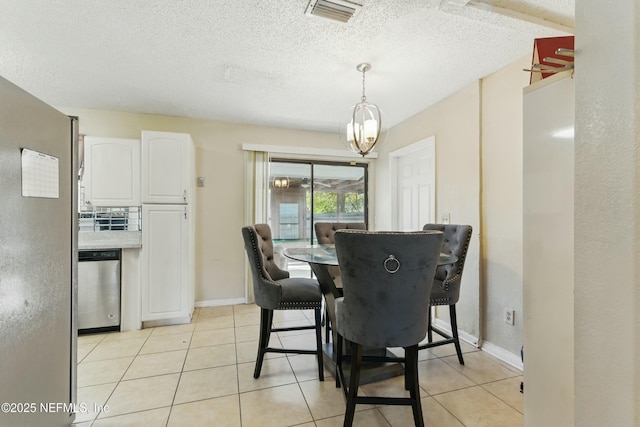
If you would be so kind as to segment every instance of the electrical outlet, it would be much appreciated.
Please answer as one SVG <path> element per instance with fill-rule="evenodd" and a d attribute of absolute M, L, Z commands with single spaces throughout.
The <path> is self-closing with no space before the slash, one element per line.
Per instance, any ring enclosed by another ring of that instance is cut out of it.
<path fill-rule="evenodd" d="M 450 222 L 450 214 L 448 213 L 443 213 L 445 214 L 441 214 L 440 219 L 440 223 L 443 224 L 449 224 Z"/>
<path fill-rule="evenodd" d="M 504 322 L 510 325 L 514 325 L 515 321 L 514 316 L 515 318 L 515 311 L 512 309 L 506 309 L 504 315 Z"/>

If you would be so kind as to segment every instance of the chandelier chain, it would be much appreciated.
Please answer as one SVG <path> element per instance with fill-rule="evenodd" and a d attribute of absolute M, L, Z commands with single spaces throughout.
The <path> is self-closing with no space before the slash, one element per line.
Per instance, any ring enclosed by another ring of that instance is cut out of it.
<path fill-rule="evenodd" d="M 362 73 L 362 95 L 361 100 L 362 102 L 366 102 L 365 87 L 365 77 L 366 69 L 363 68 Z"/>

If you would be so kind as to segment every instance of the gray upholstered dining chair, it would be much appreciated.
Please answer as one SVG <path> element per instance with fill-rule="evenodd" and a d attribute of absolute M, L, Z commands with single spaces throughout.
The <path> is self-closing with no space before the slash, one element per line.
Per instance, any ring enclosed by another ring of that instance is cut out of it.
<path fill-rule="evenodd" d="M 350 223 L 344 222 L 315 222 L 314 227 L 315 233 L 318 244 L 334 244 L 334 236 L 336 231 L 345 229 L 366 230 L 366 223 L 362 222 L 354 222 Z M 325 310 L 325 342 L 330 343 L 331 327 L 328 312 Z M 334 281 L 340 281 L 340 271 L 338 266 L 329 266 L 329 271 Z"/>
<path fill-rule="evenodd" d="M 366 230 L 366 224 L 362 222 L 355 223 L 337 222 L 316 222 L 314 226 L 317 242 L 320 244 L 334 244 L 334 235 L 337 230 L 347 229 Z"/>
<path fill-rule="evenodd" d="M 337 385 L 342 384 L 347 403 L 343 426 L 352 426 L 356 403 L 375 404 L 412 405 L 415 426 L 424 427 L 418 379 L 418 343 L 424 339 L 427 331 L 428 301 L 438 261 L 443 236 L 441 232 L 426 231 L 410 232 L 377 232 L 342 230 L 335 233 L 335 245 L 342 278 L 344 296 L 335 300 L 336 314 L 336 328 L 339 336 L 337 346 Z M 403 361 L 405 365 L 405 385 L 410 397 L 357 396 L 362 362 L 378 361 Z M 405 351 L 404 357 L 396 358 L 363 356 L 362 346 L 369 347 L 403 347 Z M 343 355 L 343 339 L 350 341 L 350 379 L 347 387 L 342 363 L 348 357 Z"/>
<path fill-rule="evenodd" d="M 444 237 L 441 252 L 454 255 L 458 258 L 455 263 L 442 265 L 437 268 L 433 286 L 431 290 L 428 322 L 427 343 L 420 346 L 419 350 L 454 343 L 457 355 L 460 365 L 464 365 L 464 361 L 459 340 L 457 322 L 456 307 L 460 294 L 461 279 L 473 228 L 469 225 L 445 224 L 425 224 L 423 230 L 443 231 Z M 451 335 L 431 324 L 431 306 L 449 306 L 451 326 Z M 433 342 L 433 331 L 445 339 Z"/>
<path fill-rule="evenodd" d="M 316 354 L 320 381 L 324 380 L 321 326 L 322 295 L 317 281 L 309 278 L 290 278 L 288 272 L 279 268 L 273 260 L 273 246 L 271 230 L 268 224 L 257 224 L 243 227 L 242 232 L 245 247 L 252 273 L 255 301 L 261 312 L 258 351 L 254 373 L 254 378 L 259 378 L 265 354 L 270 352 L 277 353 Z M 314 329 L 316 340 L 316 350 L 296 349 L 269 348 L 270 333 L 275 332 Z M 314 309 L 315 319 L 314 325 L 307 325 L 277 328 L 273 328 L 273 318 L 274 310 L 305 310 Z"/>

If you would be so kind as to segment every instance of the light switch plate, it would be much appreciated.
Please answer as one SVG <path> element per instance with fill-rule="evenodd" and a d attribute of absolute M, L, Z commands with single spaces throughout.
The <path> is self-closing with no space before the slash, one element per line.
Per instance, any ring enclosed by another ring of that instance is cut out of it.
<path fill-rule="evenodd" d="M 198 177 L 197 182 L 197 186 L 200 187 L 204 187 L 205 185 L 205 177 Z"/>

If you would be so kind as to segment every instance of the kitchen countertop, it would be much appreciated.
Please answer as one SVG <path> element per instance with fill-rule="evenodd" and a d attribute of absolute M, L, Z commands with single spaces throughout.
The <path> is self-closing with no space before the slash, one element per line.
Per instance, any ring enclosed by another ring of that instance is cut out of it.
<path fill-rule="evenodd" d="M 141 231 L 112 231 L 88 232 L 83 231 L 78 233 L 78 250 L 97 249 L 112 249 L 121 248 L 125 249 L 132 248 L 141 248 L 142 244 Z"/>

